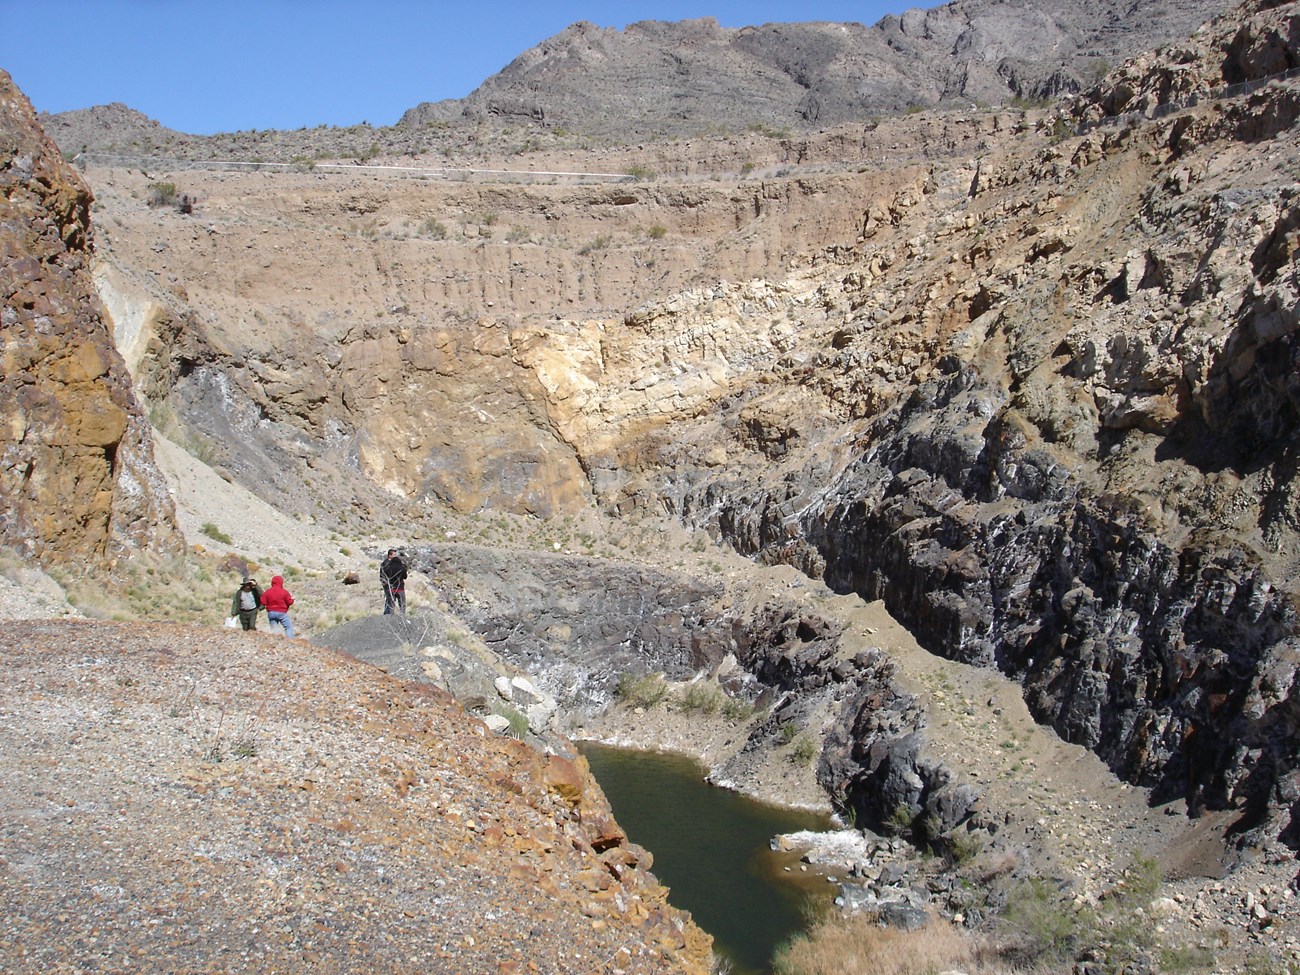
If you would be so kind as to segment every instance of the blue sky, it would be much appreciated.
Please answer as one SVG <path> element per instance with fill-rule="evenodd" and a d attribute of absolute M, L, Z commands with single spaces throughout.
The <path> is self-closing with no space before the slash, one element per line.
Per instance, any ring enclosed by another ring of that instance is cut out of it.
<path fill-rule="evenodd" d="M 616 29 L 640 20 L 677 20 L 712 15 L 725 27 L 788 21 L 855 21 L 869 25 L 908 6 L 883 0 L 640 0 L 593 2 L 586 0 L 461 0 L 457 2 L 397 0 L 0 0 L 0 63 L 39 111 L 58 112 L 120 101 L 173 129 L 195 134 L 255 129 L 291 129 L 314 125 L 394 124 L 405 110 L 423 102 L 464 96 L 524 51 L 580 19 Z"/>

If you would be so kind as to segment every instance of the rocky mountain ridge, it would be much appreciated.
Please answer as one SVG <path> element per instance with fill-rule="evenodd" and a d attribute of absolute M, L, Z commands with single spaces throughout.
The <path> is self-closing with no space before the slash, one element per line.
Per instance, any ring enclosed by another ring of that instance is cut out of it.
<path fill-rule="evenodd" d="M 538 147 L 582 148 L 753 131 L 798 134 L 930 108 L 971 109 L 1016 101 L 1040 102 L 1079 92 L 1124 59 L 1190 33 L 1226 6 L 1223 0 L 1099 0 L 1085 4 L 1040 0 L 1032 4 L 993 0 L 958 0 L 932 9 L 914 8 L 868 27 L 857 23 L 779 23 L 724 29 L 711 17 L 675 22 L 640 21 L 620 30 L 581 21 L 525 52 L 463 99 L 419 103 L 392 127 L 352 126 L 197 137 L 173 131 L 119 104 L 41 116 L 41 123 L 69 156 L 83 150 L 286 161 L 355 156 L 443 153 L 450 159 L 484 153 L 525 152 Z"/>
<path fill-rule="evenodd" d="M 998 0 L 961 0 L 930 9 L 912 9 L 868 27 L 855 23 L 786 23 L 725 29 L 710 17 L 674 23 L 643 21 L 615 31 L 580 22 L 521 55 L 463 100 L 418 106 L 405 114 L 400 125 L 490 117 L 560 127 L 588 135 L 623 140 L 700 135 L 712 130 L 757 127 L 799 131 L 936 106 L 969 107 L 1057 97 L 1084 89 L 1112 63 L 1192 30 L 1223 8 L 1219 4 L 1165 3 L 1009 3 Z"/>

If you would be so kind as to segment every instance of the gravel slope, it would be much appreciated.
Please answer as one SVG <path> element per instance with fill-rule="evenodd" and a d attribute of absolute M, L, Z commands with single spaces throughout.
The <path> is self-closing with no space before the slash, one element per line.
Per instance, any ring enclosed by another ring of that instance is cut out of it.
<path fill-rule="evenodd" d="M 645 871 L 649 857 L 627 843 L 582 765 L 546 757 L 515 740 L 493 736 L 446 694 L 393 680 L 356 660 L 297 641 L 199 627 L 93 622 L 11 622 L 0 688 L 0 917 L 0 970 L 10 973 L 109 972 L 562 972 L 707 972 L 709 940 L 664 900 L 666 893 Z"/>

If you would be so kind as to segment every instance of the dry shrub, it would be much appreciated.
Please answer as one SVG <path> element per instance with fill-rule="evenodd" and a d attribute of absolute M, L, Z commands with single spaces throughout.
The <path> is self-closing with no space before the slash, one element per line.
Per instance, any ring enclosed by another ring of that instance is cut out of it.
<path fill-rule="evenodd" d="M 912 932 L 882 927 L 866 915 L 834 915 L 819 923 L 805 936 L 798 938 L 778 952 L 773 964 L 778 975 L 919 975 L 958 969 L 971 975 L 991 975 L 1000 970 L 978 964 L 983 956 L 979 944 L 963 931 L 946 922 L 935 921 Z"/>

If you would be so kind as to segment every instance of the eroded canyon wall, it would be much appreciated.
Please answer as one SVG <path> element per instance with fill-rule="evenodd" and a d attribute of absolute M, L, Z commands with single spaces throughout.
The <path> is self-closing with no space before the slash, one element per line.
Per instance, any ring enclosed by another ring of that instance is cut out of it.
<path fill-rule="evenodd" d="M 1157 800 L 1185 796 L 1192 810 L 1239 808 L 1241 829 L 1271 821 L 1293 843 L 1300 839 L 1300 642 L 1295 589 L 1300 541 L 1295 473 L 1300 402 L 1300 269 L 1297 264 L 1296 121 L 1300 107 L 1294 82 L 1275 80 L 1251 92 L 1169 112 L 1159 121 L 1108 125 L 1071 138 L 1066 129 L 1033 153 L 984 160 L 955 233 L 942 230 L 942 207 L 931 205 L 894 224 L 912 234 L 922 212 L 930 230 L 901 243 L 882 219 L 833 293 L 847 318 L 806 383 L 823 388 L 823 408 L 869 416 L 860 427 L 840 427 L 844 447 L 815 460 L 787 461 L 780 483 L 764 488 L 727 474 L 683 492 L 682 508 L 758 558 L 792 562 L 842 588 L 885 601 L 935 653 L 1000 669 L 1020 679 L 1037 718 L 1096 751 L 1123 777 L 1154 787 Z M 1297 65 L 1294 4 L 1232 18 L 1175 52 L 1184 95 Z M 1156 60 L 1095 92 L 1079 116 L 1097 118 L 1094 106 L 1130 106 L 1161 86 L 1169 61 Z M 886 277 L 867 267 L 870 255 L 890 247 L 903 254 Z M 882 361 L 905 366 L 910 377 L 884 395 Z M 858 391 L 842 382 L 857 369 L 869 374 Z M 852 309 L 885 309 L 883 321 Z"/>

